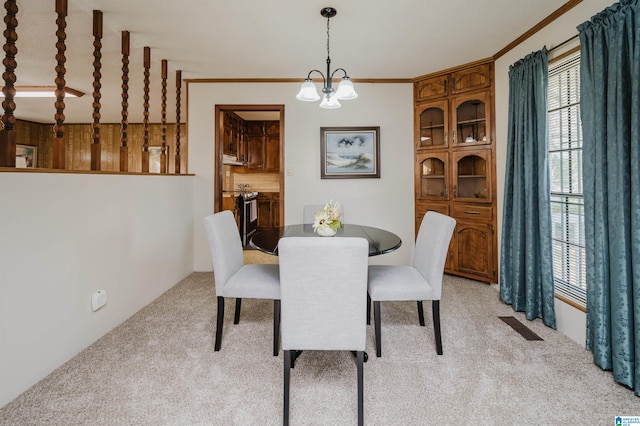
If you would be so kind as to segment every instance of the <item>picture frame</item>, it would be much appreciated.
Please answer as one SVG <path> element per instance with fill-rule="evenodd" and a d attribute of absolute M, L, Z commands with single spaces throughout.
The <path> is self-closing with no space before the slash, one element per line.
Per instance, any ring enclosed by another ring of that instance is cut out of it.
<path fill-rule="evenodd" d="M 149 156 L 149 173 L 161 173 L 161 160 L 162 146 L 148 146 Z M 166 150 L 167 160 L 169 157 L 169 147 L 167 144 Z M 167 167 L 168 165 L 168 159 L 167 161 Z"/>
<path fill-rule="evenodd" d="M 369 127 L 321 127 L 320 131 L 321 147 L 321 179 L 380 178 L 380 160 L 379 156 L 380 140 L 379 136 L 380 130 L 379 125 Z"/>
<path fill-rule="evenodd" d="M 37 152 L 38 150 L 36 145 L 16 144 L 16 168 L 33 168 L 37 167 Z"/>

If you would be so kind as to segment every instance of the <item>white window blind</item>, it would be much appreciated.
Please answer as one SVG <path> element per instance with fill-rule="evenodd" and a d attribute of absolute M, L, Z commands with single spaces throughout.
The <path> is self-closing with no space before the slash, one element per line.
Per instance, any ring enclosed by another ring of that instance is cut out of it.
<path fill-rule="evenodd" d="M 584 209 L 582 179 L 582 131 L 580 117 L 580 56 L 578 51 L 549 66 L 548 103 L 549 157 L 551 204 L 553 264 L 556 295 L 566 299 L 582 307 L 586 307 L 586 264 L 584 234 Z"/>

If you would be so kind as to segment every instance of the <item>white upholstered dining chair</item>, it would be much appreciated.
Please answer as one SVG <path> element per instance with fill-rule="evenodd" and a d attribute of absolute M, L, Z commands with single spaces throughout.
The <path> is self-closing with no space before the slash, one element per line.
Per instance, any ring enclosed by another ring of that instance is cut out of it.
<path fill-rule="evenodd" d="M 315 350 L 348 351 L 356 352 L 358 399 L 358 424 L 363 425 L 363 366 L 366 341 L 366 319 L 368 243 L 364 238 L 296 237 L 280 238 L 279 246 L 282 322 L 282 344 L 284 355 L 284 426 L 289 424 L 290 373 L 299 351 Z"/>
<path fill-rule="evenodd" d="M 279 269 L 277 264 L 244 264 L 243 250 L 237 226 L 232 211 L 223 211 L 203 218 L 203 222 L 211 251 L 217 300 L 217 319 L 214 351 L 220 351 L 223 328 L 225 298 L 236 298 L 236 308 L 234 318 L 235 325 L 239 322 L 241 303 L 241 298 L 274 299 L 273 329 L 274 333 L 273 348 L 273 355 L 277 356 L 279 351 L 280 293 Z"/>
<path fill-rule="evenodd" d="M 421 223 L 416 241 L 413 265 L 369 265 L 368 289 L 367 324 L 370 316 L 370 300 L 374 305 L 374 314 L 376 349 L 377 358 L 381 356 L 381 334 L 380 301 L 417 301 L 419 320 L 421 326 L 425 326 L 422 300 L 432 300 L 432 313 L 437 354 L 442 356 L 442 348 L 439 304 L 441 296 L 444 267 L 449 246 L 456 223 L 455 219 L 437 212 L 429 211 L 425 215 Z"/>

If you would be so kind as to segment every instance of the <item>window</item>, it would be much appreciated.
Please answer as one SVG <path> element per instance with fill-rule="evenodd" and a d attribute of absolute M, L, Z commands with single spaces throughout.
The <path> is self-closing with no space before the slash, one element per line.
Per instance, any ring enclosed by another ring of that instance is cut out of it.
<path fill-rule="evenodd" d="M 549 66 L 548 105 L 549 155 L 553 264 L 553 271 L 556 296 L 582 308 L 586 308 L 586 263 L 584 233 L 584 208 L 582 178 L 582 131 L 580 117 L 580 57 L 579 51 L 566 56 Z"/>

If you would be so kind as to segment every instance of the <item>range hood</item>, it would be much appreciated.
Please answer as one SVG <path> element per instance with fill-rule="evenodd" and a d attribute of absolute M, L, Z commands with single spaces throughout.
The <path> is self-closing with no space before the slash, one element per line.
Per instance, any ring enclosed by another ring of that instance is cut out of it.
<path fill-rule="evenodd" d="M 232 156 L 225 154 L 223 154 L 223 164 L 230 165 L 244 165 L 242 162 L 238 161 L 237 157 Z"/>

